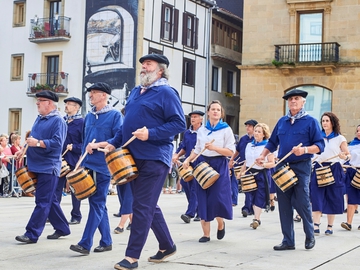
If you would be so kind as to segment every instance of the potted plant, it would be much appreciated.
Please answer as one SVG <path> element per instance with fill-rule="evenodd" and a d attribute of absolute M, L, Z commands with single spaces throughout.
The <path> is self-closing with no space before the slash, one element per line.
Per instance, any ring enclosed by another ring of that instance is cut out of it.
<path fill-rule="evenodd" d="M 33 29 L 35 38 L 39 38 L 42 37 L 42 29 L 40 25 L 36 25 L 31 29 Z"/>
<path fill-rule="evenodd" d="M 59 29 L 57 30 L 58 32 L 58 36 L 65 36 L 66 34 L 66 30 L 64 29 Z"/>

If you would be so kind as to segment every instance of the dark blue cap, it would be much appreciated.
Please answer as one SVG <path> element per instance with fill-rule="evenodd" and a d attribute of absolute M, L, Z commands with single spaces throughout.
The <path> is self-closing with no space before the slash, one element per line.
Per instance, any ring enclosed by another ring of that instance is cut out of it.
<path fill-rule="evenodd" d="M 205 113 L 201 111 L 197 110 L 195 110 L 191 112 L 187 115 L 191 116 L 193 114 L 197 114 L 201 116 L 203 116 Z"/>
<path fill-rule="evenodd" d="M 246 125 L 250 125 L 255 126 L 259 123 L 255 120 L 252 119 L 248 120 L 243 124 Z"/>
<path fill-rule="evenodd" d="M 111 90 L 110 86 L 106 83 L 102 82 L 99 82 L 95 83 L 91 86 L 88 89 L 87 87 L 87 92 L 90 92 L 92 90 L 96 90 L 104 92 L 110 95 L 111 94 Z"/>
<path fill-rule="evenodd" d="M 286 100 L 291 97 L 296 96 L 300 96 L 306 98 L 308 94 L 308 92 L 298 89 L 294 89 L 289 91 L 288 91 L 282 98 Z"/>
<path fill-rule="evenodd" d="M 169 65 L 169 61 L 167 57 L 163 55 L 159 54 L 147 54 L 149 55 L 142 56 L 139 60 L 140 63 L 142 63 L 146 60 L 152 60 L 157 62 L 160 63 L 166 64 L 167 68 Z"/>
<path fill-rule="evenodd" d="M 80 98 L 72 97 L 68 97 L 70 98 L 66 98 L 64 101 L 65 103 L 69 101 L 74 102 L 78 104 L 79 104 L 80 108 L 82 105 L 82 100 L 78 99 Z"/>
<path fill-rule="evenodd" d="M 49 99 L 53 101 L 58 102 L 59 98 L 58 95 L 51 91 L 47 90 L 44 90 L 36 93 L 36 97 L 41 97 Z"/>

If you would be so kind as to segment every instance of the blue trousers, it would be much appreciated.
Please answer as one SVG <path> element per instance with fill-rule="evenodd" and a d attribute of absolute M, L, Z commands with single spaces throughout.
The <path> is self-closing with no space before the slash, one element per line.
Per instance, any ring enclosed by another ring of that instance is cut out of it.
<path fill-rule="evenodd" d="M 188 182 L 186 182 L 181 178 L 180 182 L 184 191 L 188 202 L 188 206 L 186 211 L 185 214 L 191 217 L 195 217 L 195 216 L 197 212 L 198 201 L 197 200 L 196 185 L 195 181 L 197 181 L 194 179 Z"/>
<path fill-rule="evenodd" d="M 131 214 L 132 212 L 133 197 L 132 192 L 131 185 L 130 183 L 126 183 L 126 184 L 116 186 L 117 190 L 117 192 L 120 204 L 119 214 L 122 215 Z"/>
<path fill-rule="evenodd" d="M 231 184 L 232 202 L 233 205 L 237 205 L 238 203 L 239 186 L 239 182 L 236 178 L 235 173 L 233 167 L 231 170 L 231 177 L 230 175 Z"/>
<path fill-rule="evenodd" d="M 37 173 L 37 182 L 35 196 L 35 203 L 36 205 L 34 210 L 26 227 L 26 231 L 25 235 L 31 239 L 32 241 L 36 242 L 42 233 L 46 223 L 47 217 L 49 220 L 56 232 L 62 235 L 70 235 L 70 230 L 69 225 L 57 199 L 55 192 L 58 182 L 58 176 L 53 175 L 49 174 Z"/>
<path fill-rule="evenodd" d="M 71 219 L 79 221 L 81 221 L 82 217 L 81 210 L 80 212 L 81 201 L 78 200 L 72 191 L 71 190 L 72 206 L 71 215 Z M 66 181 L 66 176 L 64 177 L 60 177 L 58 183 L 56 190 L 56 195 L 59 202 L 60 204 L 62 199 L 62 194 Z M 71 171 L 74 169 L 72 166 Z"/>
<path fill-rule="evenodd" d="M 311 169 L 311 159 L 307 159 L 296 163 L 289 164 L 290 168 L 294 171 L 298 179 L 298 183 L 296 185 L 284 192 L 278 187 L 276 187 L 278 202 L 281 227 L 283 238 L 282 242 L 290 246 L 295 246 L 293 211 L 294 207 L 303 220 L 303 228 L 306 238 L 314 238 L 314 232 L 312 216 L 312 211 L 310 203 L 310 197 L 309 188 Z"/>
<path fill-rule="evenodd" d="M 165 178 L 169 171 L 169 167 L 165 164 L 159 161 L 153 161 L 134 159 L 139 172 L 139 176 L 131 182 L 134 197 L 133 206 L 133 214 L 132 225 L 125 255 L 129 257 L 138 259 L 146 241 L 150 228 L 152 229 L 159 244 L 159 249 L 164 250 L 172 248 L 174 244 L 165 220 L 161 210 L 157 204 Z"/>
<path fill-rule="evenodd" d="M 108 214 L 106 205 L 106 201 L 108 192 L 108 188 L 110 183 L 110 177 L 106 175 L 100 173 L 89 171 L 93 178 L 96 182 L 96 193 L 88 198 L 89 204 L 89 213 L 84 232 L 82 238 L 78 244 L 88 250 L 90 250 L 93 244 L 93 239 L 95 231 L 98 229 L 101 235 L 101 238 L 99 244 L 101 246 L 108 246 L 112 244 Z"/>

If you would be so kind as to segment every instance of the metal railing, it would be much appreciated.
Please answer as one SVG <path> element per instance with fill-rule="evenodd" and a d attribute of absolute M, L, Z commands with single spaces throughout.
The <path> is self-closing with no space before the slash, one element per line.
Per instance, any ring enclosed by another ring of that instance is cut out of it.
<path fill-rule="evenodd" d="M 29 73 L 28 78 L 28 86 L 27 93 L 35 93 L 44 90 L 48 90 L 60 93 L 68 93 L 68 73 L 63 72 L 60 72 L 56 73 Z"/>
<path fill-rule="evenodd" d="M 287 44 L 275 45 L 275 60 L 279 62 L 287 63 L 306 62 L 326 62 L 324 63 L 333 62 L 339 62 L 339 49 L 340 45 L 336 42 L 327 42 L 325 43 L 315 43 L 293 44 Z"/>
<path fill-rule="evenodd" d="M 56 16 L 58 17 L 50 18 L 35 18 L 30 20 L 30 38 L 37 38 L 58 37 L 70 37 L 70 22 L 71 18 L 63 16 Z"/>

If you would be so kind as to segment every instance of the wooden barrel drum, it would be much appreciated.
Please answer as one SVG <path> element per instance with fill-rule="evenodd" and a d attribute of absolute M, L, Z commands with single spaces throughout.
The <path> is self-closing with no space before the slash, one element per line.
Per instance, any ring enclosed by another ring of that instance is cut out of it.
<path fill-rule="evenodd" d="M 25 194 L 26 193 L 30 193 L 34 191 L 35 191 L 36 187 L 37 180 L 36 175 L 35 173 L 29 172 L 27 167 L 25 166 L 26 167 L 22 167 L 15 171 L 15 174 L 18 182 Z"/>
<path fill-rule="evenodd" d="M 200 163 L 194 168 L 193 173 L 192 173 L 200 185 L 203 189 L 207 189 L 208 188 L 215 183 L 215 181 L 220 177 L 219 173 L 214 170 L 207 162 L 204 161 Z"/>
<path fill-rule="evenodd" d="M 73 192 L 75 196 L 78 200 L 82 200 L 87 198 L 93 195 L 96 191 L 96 186 L 94 181 L 92 177 L 88 173 L 88 171 L 83 168 L 80 168 L 75 171 L 73 171 L 67 174 L 66 177 Z"/>
<path fill-rule="evenodd" d="M 288 165 L 283 165 L 283 166 L 276 170 L 272 175 L 272 177 L 277 186 L 284 192 L 285 192 L 292 187 L 297 184 L 298 180 L 294 172 L 290 168 Z"/>
<path fill-rule="evenodd" d="M 242 192 L 249 192 L 257 190 L 257 185 L 253 174 L 247 174 L 249 175 L 244 175 L 240 177 Z"/>
<path fill-rule="evenodd" d="M 179 173 L 181 177 L 185 182 L 189 182 L 189 181 L 193 180 L 194 176 L 192 174 L 193 169 L 192 166 L 190 166 L 186 169 L 183 168 L 183 165 L 180 165 L 178 168 Z"/>
<path fill-rule="evenodd" d="M 335 183 L 335 182 L 330 166 L 325 166 L 323 167 L 318 168 L 314 171 L 316 172 L 317 182 L 319 187 L 323 187 L 328 186 Z"/>

